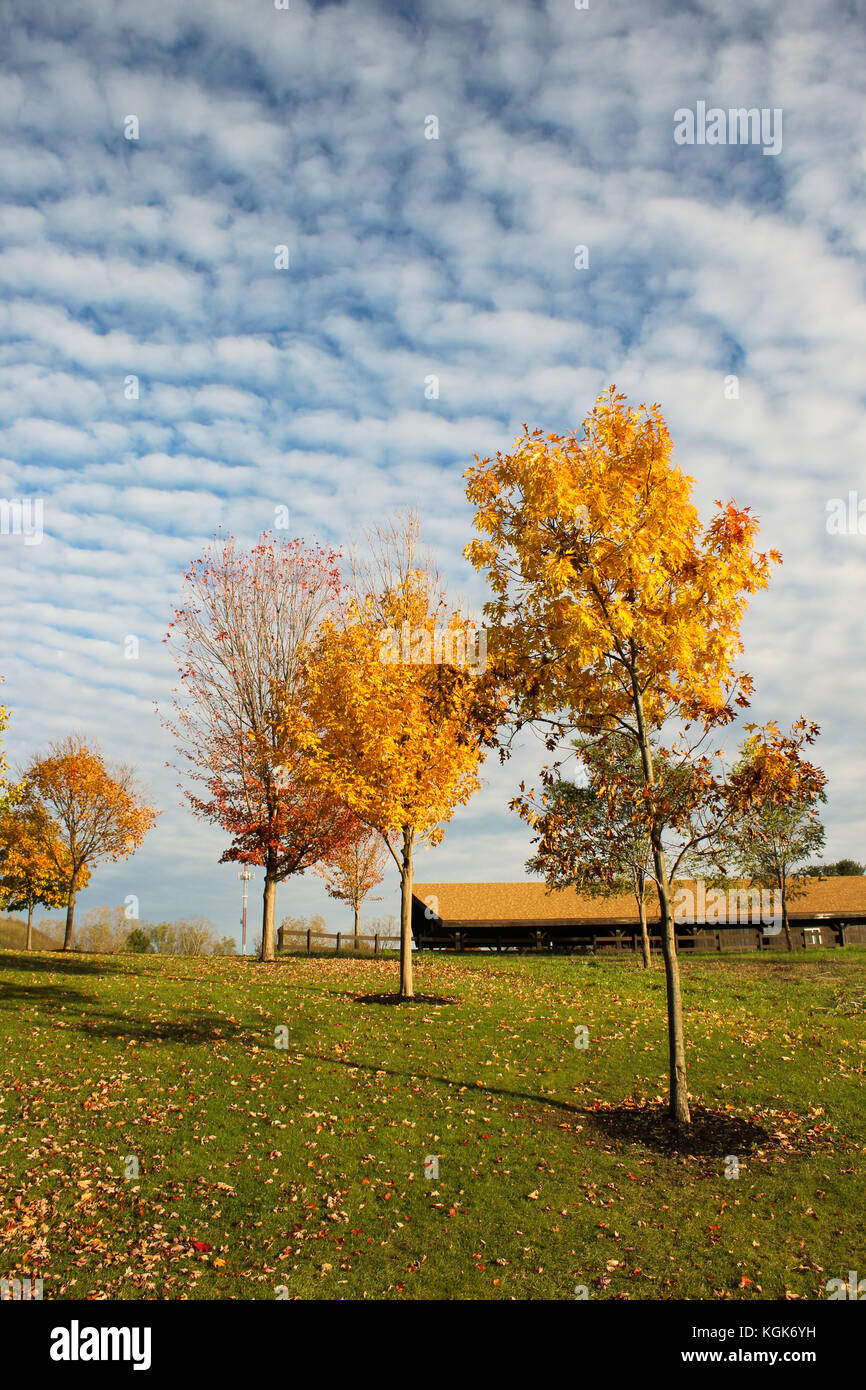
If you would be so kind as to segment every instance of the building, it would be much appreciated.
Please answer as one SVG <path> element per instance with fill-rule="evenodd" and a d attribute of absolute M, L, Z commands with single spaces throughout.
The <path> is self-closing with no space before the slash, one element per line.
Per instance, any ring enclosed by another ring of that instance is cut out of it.
<path fill-rule="evenodd" d="M 598 949 L 639 949 L 640 929 L 634 896 L 586 897 L 571 889 L 548 893 L 542 880 L 511 883 L 415 883 L 413 890 L 412 928 L 415 945 L 421 949 L 563 950 Z M 786 949 L 779 902 L 773 895 L 742 887 L 724 894 L 724 902 L 711 894 L 720 891 L 693 881 L 683 881 L 673 892 L 678 941 L 683 949 Z M 808 879 L 805 894 L 788 899 L 788 918 L 795 947 L 866 943 L 866 877 L 829 877 L 823 880 Z M 658 944 L 659 914 L 657 901 L 651 894 L 647 906 L 647 929 Z"/>

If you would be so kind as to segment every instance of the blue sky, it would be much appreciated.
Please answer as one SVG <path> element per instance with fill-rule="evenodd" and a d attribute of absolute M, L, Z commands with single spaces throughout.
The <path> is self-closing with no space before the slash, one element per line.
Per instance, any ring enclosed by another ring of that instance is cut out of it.
<path fill-rule="evenodd" d="M 781 548 L 786 562 L 745 621 L 746 666 L 756 678 L 755 718 L 815 718 L 823 727 L 818 756 L 829 775 L 828 855 L 864 857 L 864 535 L 828 535 L 827 502 L 866 492 L 864 399 L 866 137 L 863 25 L 847 4 L 600 3 L 437 0 L 437 4 L 330 4 L 163 0 L 71 0 L 59 8 L 6 0 L 0 97 L 5 198 L 0 225 L 0 498 L 44 499 L 43 544 L 0 534 L 0 671 L 14 716 L 6 744 L 18 760 L 72 728 L 99 738 L 107 755 L 134 760 L 164 814 L 135 859 L 98 870 L 81 906 L 139 897 L 144 918 L 203 913 L 222 931 L 235 931 L 240 899 L 235 867 L 216 867 L 223 838 L 182 810 L 153 701 L 166 702 L 174 674 L 162 638 L 179 592 L 179 573 L 220 525 L 250 542 L 287 506 L 296 533 L 334 544 L 408 503 L 420 507 L 425 535 L 452 587 L 480 606 L 484 592 L 460 555 L 471 523 L 461 475 L 472 457 L 507 447 L 523 422 L 559 431 L 577 425 L 610 381 L 635 399 L 661 402 L 701 510 L 730 495 L 760 514 L 764 546 Z M 522 877 L 529 835 L 505 806 L 521 776 L 534 776 L 544 750 L 528 738 L 510 765 L 488 764 L 484 791 L 456 815 L 441 847 L 418 855 L 421 880 Z M 781 109 L 782 152 L 767 157 L 759 145 L 676 145 L 673 113 L 697 105 Z M 334 931 L 342 915 L 311 874 L 279 889 L 277 912 L 324 910 Z M 392 877 L 371 914 L 398 910 Z M 289 246 L 289 269 L 274 269 L 277 245 Z M 138 660 L 124 657 L 126 636 L 139 638 Z M 124 138 L 126 117 L 138 118 L 138 140 Z M 588 267 L 575 269 L 575 246 L 588 247 Z M 139 399 L 125 398 L 128 376 L 139 377 Z M 424 397 L 428 376 L 439 377 L 438 399 Z M 724 394 L 729 375 L 738 375 L 739 397 Z"/>

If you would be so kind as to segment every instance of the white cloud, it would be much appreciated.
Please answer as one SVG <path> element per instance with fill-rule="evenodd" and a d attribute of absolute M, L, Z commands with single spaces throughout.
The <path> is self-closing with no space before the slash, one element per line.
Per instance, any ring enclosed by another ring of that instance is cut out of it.
<path fill-rule="evenodd" d="M 14 752 L 81 725 L 145 769 L 166 815 L 138 857 L 95 881 L 94 902 L 135 879 L 157 885 L 155 913 L 202 910 L 231 931 L 233 870 L 213 870 L 221 840 L 182 812 L 150 702 L 171 688 L 171 656 L 159 641 L 179 592 L 179 573 L 221 524 L 252 541 L 285 503 L 298 530 L 336 544 L 399 504 L 419 502 L 448 580 L 480 603 L 483 586 L 461 557 L 471 519 L 461 475 L 473 456 L 506 448 L 523 421 L 558 431 L 576 425 L 608 382 L 663 405 L 701 508 L 731 494 L 760 513 L 765 543 L 781 545 L 786 564 L 746 621 L 747 665 L 757 677 L 756 718 L 814 716 L 826 727 L 819 751 L 830 774 L 830 853 L 866 855 L 866 818 L 857 796 L 856 769 L 862 762 L 863 538 L 826 535 L 826 499 L 863 486 L 866 425 L 862 410 L 864 133 L 862 42 L 847 11 L 803 0 L 780 16 L 769 0 L 738 16 L 726 3 L 651 11 L 631 0 L 613 10 L 446 0 L 408 20 L 384 7 L 311 6 L 296 0 L 288 13 L 214 0 L 197 28 L 182 0 L 83 0 L 69 11 L 9 4 L 0 121 L 9 202 L 0 220 L 0 496 L 45 495 L 47 538 L 38 548 L 0 537 L 2 671 L 16 716 L 10 732 Z M 455 819 L 423 876 L 512 878 L 528 852 L 528 832 L 504 809 L 520 775 L 533 776 L 544 750 L 531 740 Z M 673 111 L 696 101 L 784 107 L 784 152 L 675 147 Z M 290 891 L 300 909 L 325 902 L 310 875 Z M 140 662 L 122 665 L 118 643 L 127 632 L 143 637 Z M 274 245 L 290 245 L 290 270 L 274 270 Z M 122 121 L 139 116 L 140 140 L 124 141 Z M 725 400 L 724 377 L 737 373 L 740 399 Z M 572 264 L 577 243 L 589 245 L 588 271 Z M 424 140 L 426 115 L 439 117 L 439 140 Z M 428 375 L 439 376 L 439 399 L 423 398 Z M 130 373 L 140 381 L 137 400 L 123 394 Z"/>

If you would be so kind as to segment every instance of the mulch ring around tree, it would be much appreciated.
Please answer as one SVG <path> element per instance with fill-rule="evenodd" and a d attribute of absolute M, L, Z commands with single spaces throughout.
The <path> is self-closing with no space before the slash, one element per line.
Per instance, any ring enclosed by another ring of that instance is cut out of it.
<path fill-rule="evenodd" d="M 822 1110 L 806 1116 L 790 1111 L 770 1109 L 745 1117 L 724 1109 L 712 1109 L 691 1103 L 691 1125 L 681 1126 L 674 1121 L 665 1102 L 607 1104 L 598 1102 L 586 1107 L 540 1105 L 535 1107 L 539 1120 L 546 1126 L 582 1136 L 584 1143 L 598 1141 L 610 1152 L 632 1144 L 675 1158 L 723 1158 L 731 1155 L 779 1161 L 787 1156 L 846 1151 L 849 1147 L 831 1124 L 821 1120 Z"/>
<path fill-rule="evenodd" d="M 455 997 L 449 997 L 421 994 L 416 994 L 411 998 L 405 998 L 396 993 L 397 992 L 388 993 L 357 995 L 351 996 L 355 1002 L 365 1004 L 375 1004 L 388 1006 L 421 1004 L 426 1005 L 441 1005 L 458 1004 L 462 1001 Z"/>

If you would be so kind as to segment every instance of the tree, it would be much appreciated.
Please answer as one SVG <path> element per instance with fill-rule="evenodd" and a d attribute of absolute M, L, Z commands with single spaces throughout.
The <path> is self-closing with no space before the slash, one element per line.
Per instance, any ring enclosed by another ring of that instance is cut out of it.
<path fill-rule="evenodd" d="M 388 853 L 388 848 L 379 832 L 368 827 L 363 827 L 359 835 L 344 848 L 335 853 L 326 864 L 319 866 L 319 871 L 325 880 L 327 892 L 331 897 L 349 904 L 354 911 L 354 935 L 356 947 L 359 934 L 360 909 L 363 903 L 383 880 Z M 379 897 L 372 901 L 382 901 Z"/>
<path fill-rule="evenodd" d="M 202 956 L 213 953 L 213 945 L 216 940 L 212 922 L 200 917 L 180 918 L 174 924 L 176 935 L 178 953 L 187 956 Z"/>
<path fill-rule="evenodd" d="M 233 936 L 225 935 L 214 941 L 211 950 L 211 954 L 216 957 L 233 956 L 237 954 L 237 943 Z"/>
<path fill-rule="evenodd" d="M 756 886 L 777 889 L 781 895 L 782 919 L 788 951 L 794 950 L 788 918 L 788 902 L 806 892 L 805 876 L 796 877 L 796 870 L 824 849 L 825 831 L 818 817 L 819 804 L 826 803 L 825 776 L 820 770 L 798 757 L 803 744 L 813 742 L 819 731 L 818 726 L 801 719 L 793 727 L 790 734 L 782 735 L 774 722 L 753 733 L 743 746 L 741 758 L 735 771 L 744 782 L 754 780 L 762 786 L 772 788 L 778 785 L 779 769 L 790 767 L 793 754 L 797 756 L 797 780 L 786 799 L 778 799 L 759 790 L 745 798 L 742 813 L 728 836 L 729 853 L 741 872 L 749 877 Z"/>
<path fill-rule="evenodd" d="M 659 406 L 630 408 L 612 386 L 585 419 L 581 438 L 524 430 L 511 453 L 481 460 L 468 470 L 467 496 L 476 507 L 476 535 L 465 554 L 487 576 L 493 595 L 484 612 L 496 638 L 495 659 L 511 686 L 511 732 L 529 722 L 547 727 L 547 746 L 553 749 L 569 729 L 596 739 L 603 749 L 619 733 L 630 738 L 641 760 L 641 801 L 635 807 L 649 833 L 660 913 L 667 996 L 671 1115 L 679 1123 L 690 1122 L 681 992 L 663 832 L 680 813 L 681 783 L 657 776 L 653 740 L 672 763 L 688 768 L 694 797 L 721 800 L 723 787 L 712 789 L 707 760 L 698 750 L 710 730 L 730 722 L 749 702 L 752 679 L 732 666 L 740 650 L 739 627 L 750 595 L 767 586 L 771 562 L 782 558 L 753 550 L 758 523 L 748 508 L 721 504 L 705 530 L 691 501 L 691 482 L 673 462 L 671 440 Z M 613 758 L 602 790 L 623 791 Z"/>
<path fill-rule="evenodd" d="M 249 553 L 239 550 L 231 537 L 215 542 L 185 573 L 186 604 L 176 611 L 167 639 L 177 642 L 181 690 L 174 692 L 174 717 L 164 722 L 176 737 L 181 768 L 204 793 L 185 788 L 186 798 L 197 817 L 219 824 L 232 839 L 219 862 L 237 861 L 265 867 L 261 960 L 274 961 L 274 909 L 277 884 L 293 874 L 303 872 L 346 843 L 354 824 L 339 800 L 303 778 L 301 753 L 282 738 L 277 755 L 277 690 L 282 703 L 297 704 L 303 697 L 301 678 L 303 654 L 340 589 L 336 552 L 266 535 Z"/>
<path fill-rule="evenodd" d="M 820 864 L 807 866 L 800 871 L 804 876 L 822 878 L 834 876 L 863 876 L 866 870 L 860 862 L 849 858 L 844 858 L 833 864 L 825 865 Z"/>
<path fill-rule="evenodd" d="M 138 954 L 148 954 L 151 950 L 151 943 L 147 933 L 143 930 L 141 926 L 136 926 L 127 935 L 124 949 L 128 952 Z"/>
<path fill-rule="evenodd" d="M 52 909 L 66 904 L 69 864 L 57 827 L 40 804 L 25 796 L 18 804 L 0 812 L 0 905 L 10 911 L 27 911 L 26 950 L 32 950 L 32 925 L 34 908 L 38 905 Z M 80 875 L 82 887 L 90 876 L 86 865 Z"/>
<path fill-rule="evenodd" d="M 75 898 L 96 862 L 131 858 L 155 823 L 157 812 L 142 799 L 133 768 L 125 764 L 107 765 L 98 749 L 75 734 L 51 744 L 46 755 L 34 759 L 24 776 L 28 793 L 54 823 L 56 831 L 45 834 L 41 845 L 64 884 L 67 910 L 63 950 L 72 950 Z"/>
<path fill-rule="evenodd" d="M 860 863 L 849 858 L 843 858 L 836 862 L 831 871 L 837 876 L 863 876 L 864 872 L 864 866 Z"/>
<path fill-rule="evenodd" d="M 76 927 L 74 938 L 75 949 L 82 952 L 94 954 L 111 954 L 124 950 L 130 931 L 130 919 L 123 905 L 101 905 L 88 909 Z"/>
<path fill-rule="evenodd" d="M 647 900 L 654 885 L 651 841 L 646 826 L 634 818 L 632 804 L 621 799 L 615 809 L 597 787 L 603 776 L 609 751 L 588 739 L 576 742 L 578 755 L 588 773 L 588 785 L 581 786 L 560 777 L 545 788 L 543 809 L 534 823 L 538 850 L 526 863 L 527 872 L 544 875 L 549 890 L 572 887 L 590 896 L 605 896 L 631 891 L 638 907 L 644 968 L 651 968 L 651 954 L 646 915 Z M 632 784 L 640 781 L 640 767 L 634 743 L 621 736 L 613 741 L 614 752 L 625 762 Z"/>
<path fill-rule="evenodd" d="M 140 927 L 147 939 L 150 947 L 156 954 L 198 956 L 235 954 L 236 944 L 232 937 L 224 937 L 217 939 L 213 925 L 208 919 L 195 916 L 156 923 L 141 923 Z"/>
<path fill-rule="evenodd" d="M 354 593 L 336 616 L 327 620 L 306 665 L 307 703 L 302 712 L 285 703 L 282 730 L 291 743 L 306 750 L 308 774 L 330 795 L 341 797 L 355 816 L 381 834 L 401 876 L 400 997 L 412 998 L 411 913 L 414 850 L 417 843 L 438 844 L 457 806 L 466 802 L 480 784 L 477 771 L 489 733 L 476 688 L 484 678 L 466 659 L 472 623 L 448 603 L 443 586 L 429 560 L 420 554 L 418 518 L 414 514 L 368 533 L 370 560 L 353 566 Z M 435 662 L 431 656 L 447 652 L 463 659 Z"/>
<path fill-rule="evenodd" d="M 281 922 L 278 934 L 279 949 L 284 949 L 286 937 L 293 938 L 305 938 L 308 933 L 312 937 L 327 936 L 327 923 L 321 913 L 315 913 L 308 917 L 287 915 Z"/>
<path fill-rule="evenodd" d="M 0 747 L 0 814 L 15 804 L 20 796 L 22 788 L 15 784 L 10 785 L 8 774 L 8 764 L 6 756 Z M 0 703 L 0 735 L 4 734 L 9 722 L 9 713 L 5 706 Z M 4 678 L 0 676 L 0 684 L 3 683 Z"/>

